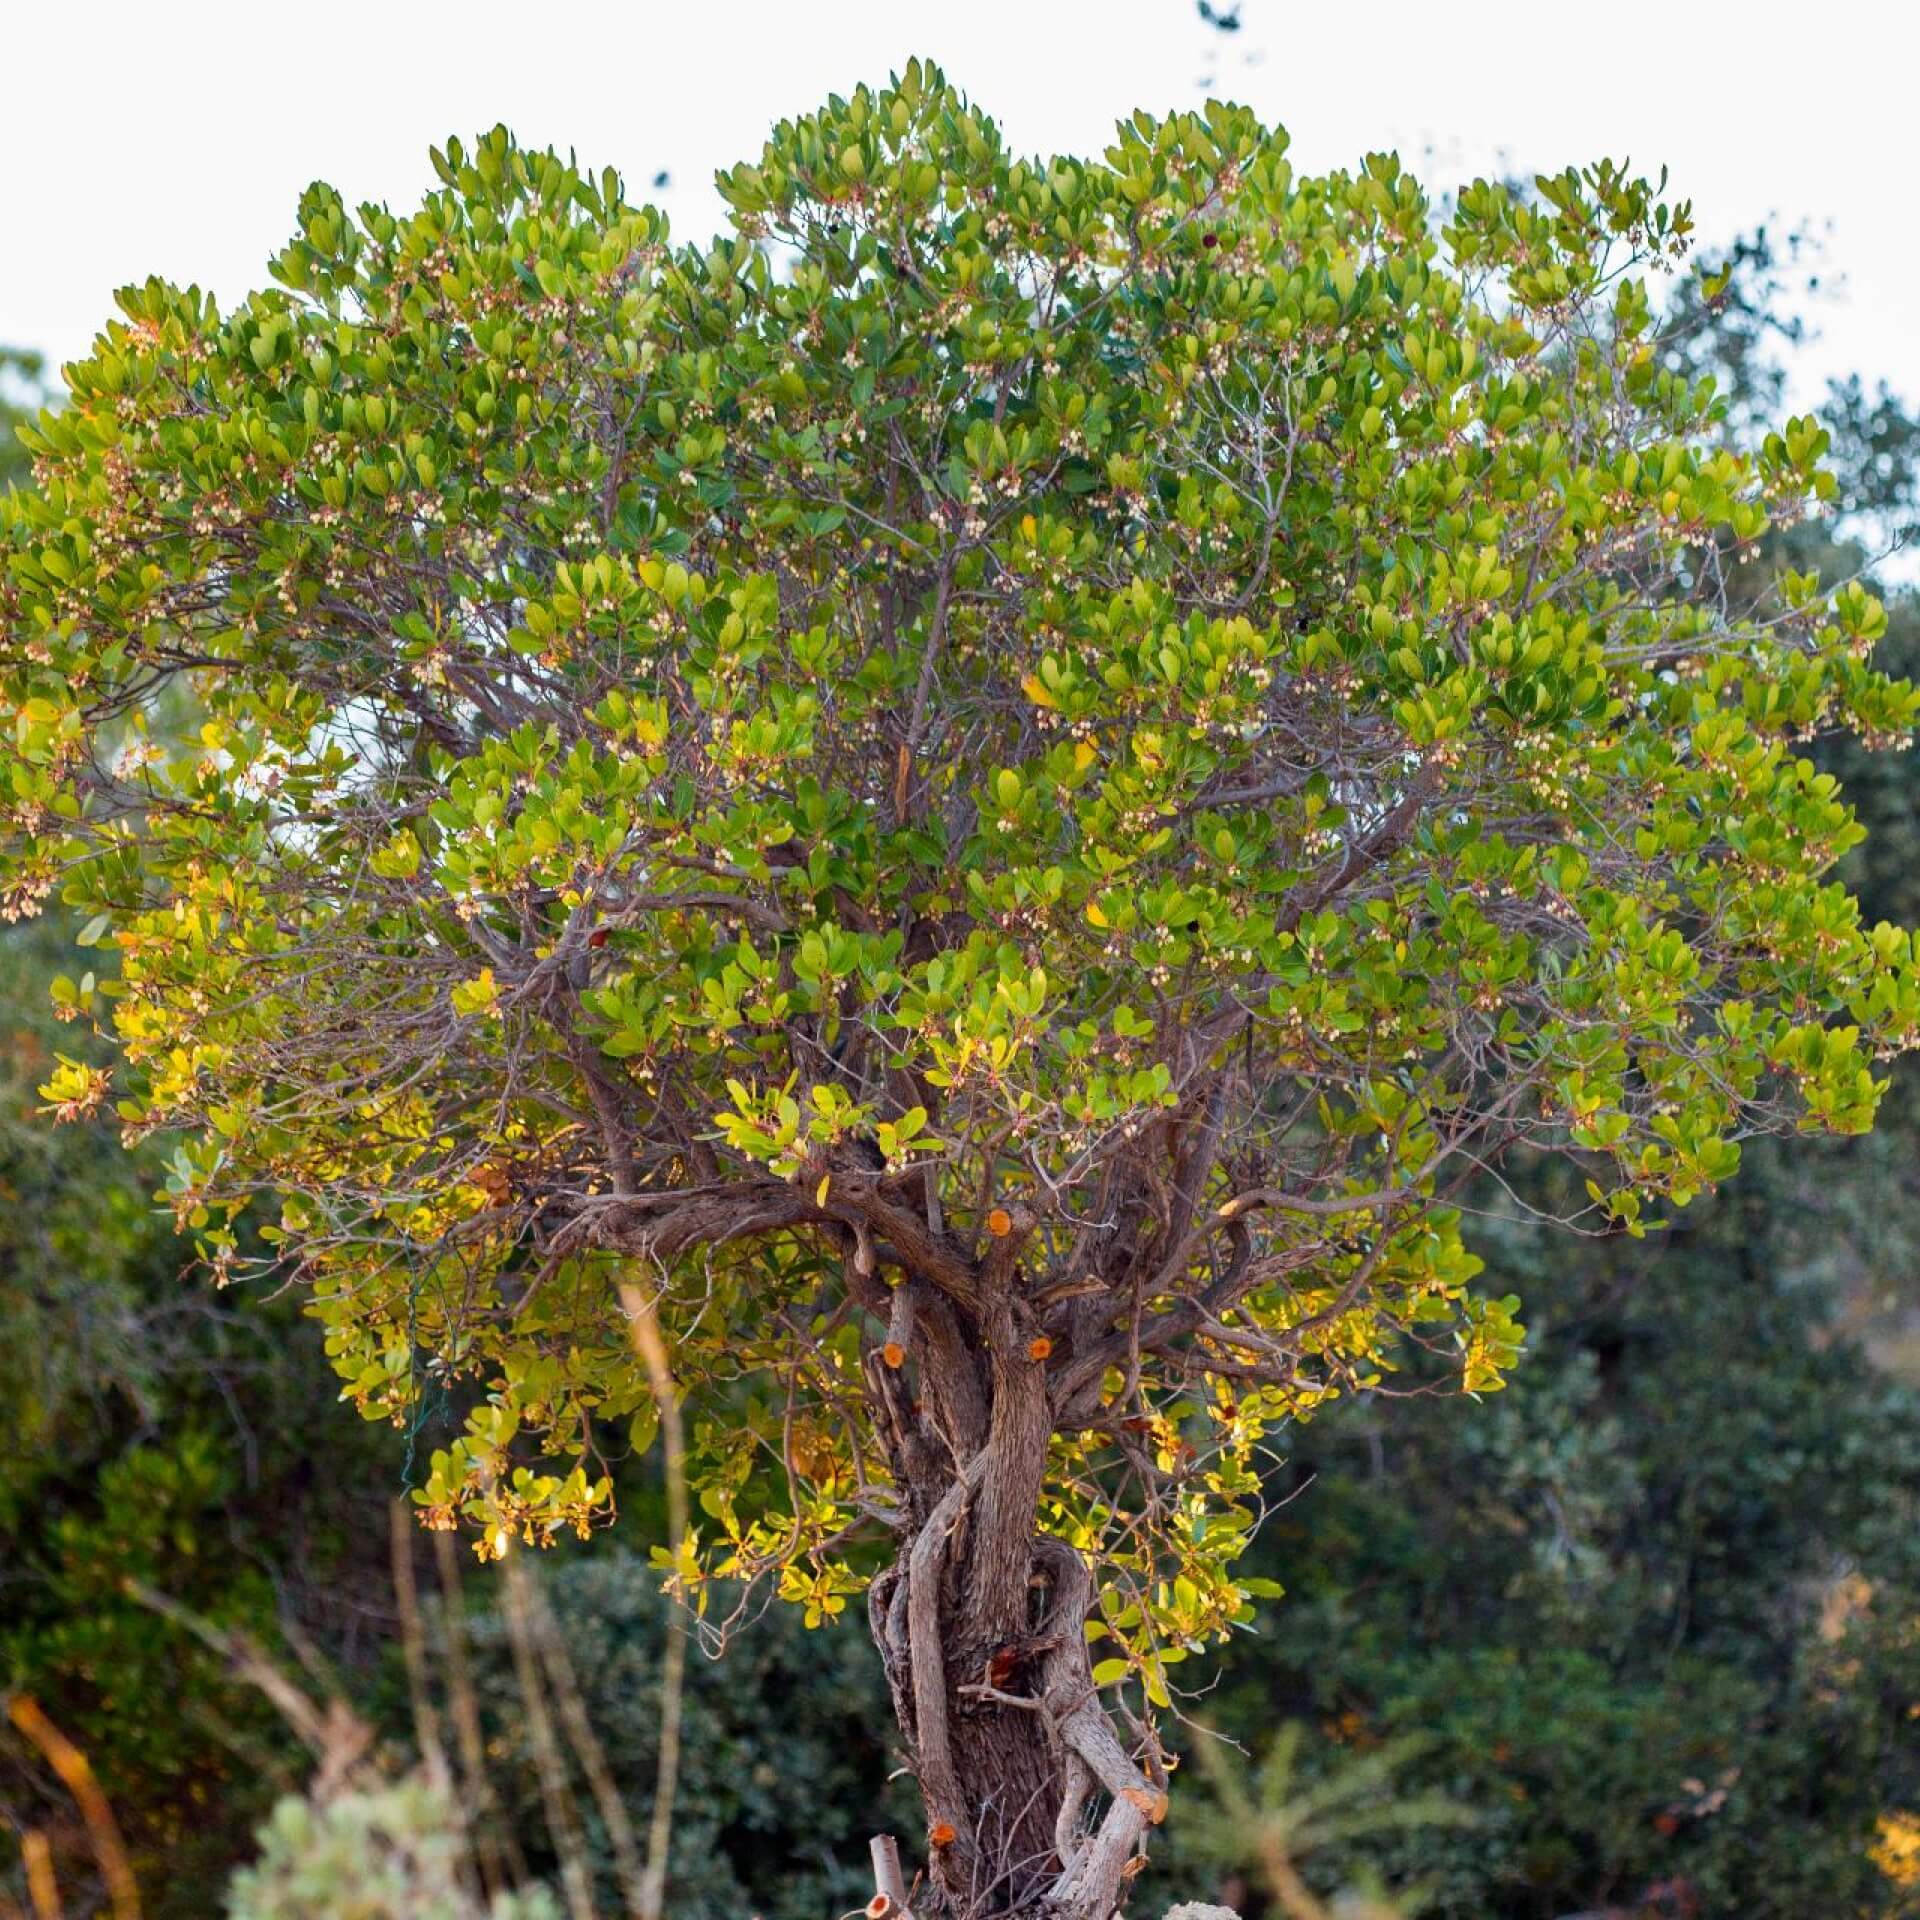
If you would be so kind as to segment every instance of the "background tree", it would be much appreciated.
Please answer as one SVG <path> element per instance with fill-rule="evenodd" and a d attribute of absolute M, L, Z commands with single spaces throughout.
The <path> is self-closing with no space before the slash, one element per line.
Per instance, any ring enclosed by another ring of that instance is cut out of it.
<path fill-rule="evenodd" d="M 1687 214 L 1608 166 L 1542 180 L 1540 208 L 1480 184 L 1436 239 L 1425 198 L 1390 158 L 1312 180 L 1242 111 L 1125 122 L 1103 162 L 1021 163 L 931 69 L 904 78 L 778 130 L 760 164 L 725 176 L 737 237 L 678 254 L 617 186 L 495 135 L 434 156 L 445 188 L 408 220 L 312 189 L 272 291 L 223 321 L 197 293 L 138 289 L 35 441 L 42 491 L 5 508 L 10 906 L 28 912 L 58 886 L 118 952 L 117 979 L 59 987 L 63 1008 L 112 1014 L 128 1128 L 179 1133 L 172 1189 L 221 1276 L 244 1272 L 247 1209 L 306 1282 L 362 1409 L 404 1423 L 444 1394 L 468 1417 L 420 1495 L 432 1522 L 542 1539 L 604 1511 L 611 1451 L 649 1440 L 649 1394 L 615 1292 L 664 1329 L 691 1413 L 706 1529 L 660 1556 L 697 1607 L 714 1577 L 768 1573 L 819 1618 L 861 1587 L 928 1807 L 934 1881 L 955 1908 L 1108 1911 L 1166 1797 L 1151 1708 L 1177 1661 L 1252 1617 L 1241 1577 L 1268 1435 L 1420 1354 L 1449 1353 L 1466 1388 L 1496 1386 L 1520 1339 L 1511 1299 L 1476 1296 L 1457 1201 L 1488 1167 L 1570 1158 L 1569 1217 L 1626 1234 L 1726 1177 L 1754 1131 L 1864 1127 L 1918 1007 L 1905 934 L 1867 929 L 1828 870 L 1859 836 L 1832 780 L 1793 748 L 1829 733 L 1902 738 L 1917 698 L 1869 664 L 1885 611 L 1864 588 L 1791 573 L 1752 607 L 1729 584 L 1741 553 L 1826 490 L 1813 423 L 1728 446 L 1711 390 L 1660 368 L 1641 269 L 1685 246 Z M 100 1108 L 111 1076 L 75 1057 L 44 1090 L 68 1117 Z M 161 696 L 183 682 L 208 717 L 181 738 Z"/>
<path fill-rule="evenodd" d="M 885 1697 L 871 1657 L 849 1633 L 809 1633 L 796 1609 L 779 1608 L 755 1622 L 721 1662 L 695 1661 L 689 1669 L 681 1777 L 672 1834 L 668 1910 L 678 1920 L 721 1920 L 744 1912 L 800 1920 L 863 1905 L 870 1891 L 865 1837 L 876 1821 L 911 1817 L 911 1785 L 888 1783 L 895 1766 Z M 643 1554 L 609 1539 L 578 1559 L 557 1556 L 537 1569 L 612 1777 L 643 1830 L 657 1780 L 661 1659 L 672 1620 Z M 495 1599 L 472 1609 L 464 1624 L 508 1831 L 518 1836 L 534 1871 L 556 1882 L 538 1778 L 511 1656 L 509 1620 Z M 594 1887 L 606 1913 L 623 1911 L 615 1863 L 581 1782 Z"/>
<path fill-rule="evenodd" d="M 1257 1752 L 1278 1719 L 1312 1724 L 1310 1775 L 1414 1736 L 1424 1747 L 1398 1774 L 1399 1792 L 1442 1791 L 1480 1816 L 1470 1830 L 1370 1837 L 1317 1861 L 1334 1885 L 1364 1861 L 1395 1882 L 1426 1882 L 1437 1920 L 1540 1920 L 1597 1909 L 1732 1913 L 1782 1920 L 1810 1911 L 1909 1912 L 1914 1891 L 1887 1885 L 1872 1852 L 1880 1823 L 1916 1806 L 1910 1710 L 1920 1691 L 1920 1658 L 1911 1627 L 1920 1598 L 1915 1393 L 1833 1338 L 1833 1298 L 1790 1259 L 1797 1180 L 1756 1165 L 1684 1235 L 1584 1242 L 1560 1258 L 1533 1232 L 1500 1233 L 1488 1257 L 1529 1302 L 1529 1354 L 1513 1392 L 1477 1419 L 1454 1419 L 1441 1401 L 1355 1402 L 1301 1433 L 1271 1495 L 1295 1494 L 1248 1556 L 1288 1588 L 1267 1632 L 1240 1647 L 1196 1713 Z M 1197 1897 L 1205 1888 L 1179 1805 L 1149 1890 L 1154 1898 Z"/>

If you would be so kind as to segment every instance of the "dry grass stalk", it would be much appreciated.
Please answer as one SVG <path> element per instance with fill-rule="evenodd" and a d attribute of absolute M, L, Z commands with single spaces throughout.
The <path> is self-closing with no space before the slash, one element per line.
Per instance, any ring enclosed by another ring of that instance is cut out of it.
<path fill-rule="evenodd" d="M 366 1761 L 374 1745 L 374 1730 L 338 1696 L 321 1706 L 293 1683 L 251 1637 L 237 1630 L 221 1629 L 142 1581 L 128 1580 L 124 1587 L 132 1598 L 182 1627 L 229 1662 L 236 1676 L 255 1687 L 273 1704 L 318 1763 L 311 1792 L 323 1801 L 347 1785 Z"/>
<path fill-rule="evenodd" d="M 515 1671 L 527 1718 L 527 1726 L 546 1820 L 559 1860 L 562 1884 L 572 1920 L 595 1920 L 579 1805 L 569 1781 L 538 1670 L 529 1599 L 530 1583 L 517 1544 L 510 1546 L 503 1563 L 506 1615 Z"/>
<path fill-rule="evenodd" d="M 445 1631 L 444 1652 L 450 1708 L 462 1765 L 464 1796 L 478 1815 L 473 1827 L 476 1854 L 490 1896 L 507 1887 L 524 1885 L 528 1878 L 526 1863 L 510 1825 L 504 1820 L 488 1769 L 478 1699 L 469 1668 L 464 1634 L 463 1587 L 459 1553 L 452 1535 L 437 1531 L 432 1537 L 442 1598 L 441 1616 Z"/>
<path fill-rule="evenodd" d="M 665 1457 L 670 1555 L 677 1564 L 689 1523 L 683 1424 L 666 1348 L 652 1300 L 636 1284 L 623 1281 L 619 1290 L 632 1342 L 645 1367 L 658 1412 Z M 659 1759 L 640 1920 L 662 1920 L 670 1836 L 677 1782 L 688 1634 L 682 1620 L 670 1616 L 663 1654 Z"/>
<path fill-rule="evenodd" d="M 49 1843 L 44 1833 L 36 1829 L 22 1833 L 21 1844 L 30 1897 L 34 1905 L 35 1920 L 62 1920 L 62 1912 Z"/>
<path fill-rule="evenodd" d="M 646 1920 L 647 1881 L 634 1830 L 591 1720 L 565 1643 L 539 1585 L 529 1580 L 526 1594 L 531 1624 L 562 1726 L 587 1778 L 613 1850 L 629 1920 Z"/>
<path fill-rule="evenodd" d="M 413 1559 L 413 1544 L 416 1531 L 407 1503 L 398 1499 L 390 1505 L 390 1543 L 395 1596 L 411 1707 L 422 1757 L 437 1778 L 452 1779 L 440 1735 L 439 1715 L 432 1699 Z"/>
<path fill-rule="evenodd" d="M 14 1727 L 38 1749 L 72 1795 L 80 1810 L 111 1901 L 115 1920 L 140 1920 L 140 1900 L 116 1820 L 86 1757 L 48 1718 L 36 1702 L 26 1695 L 15 1695 L 9 1703 L 9 1717 Z M 29 1883 L 38 1906 L 42 1896 L 35 1885 L 33 1859 L 28 1857 Z M 46 1861 L 47 1889 L 52 1892 L 51 1861 Z M 44 1836 L 35 1836 L 45 1848 Z"/>

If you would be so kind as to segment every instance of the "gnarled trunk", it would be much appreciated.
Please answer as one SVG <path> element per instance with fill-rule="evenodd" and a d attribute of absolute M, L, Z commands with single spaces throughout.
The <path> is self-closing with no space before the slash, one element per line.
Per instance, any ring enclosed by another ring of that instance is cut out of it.
<path fill-rule="evenodd" d="M 1151 1778 L 1122 1743 L 1093 1686 L 1083 1627 L 1093 1593 L 1084 1561 L 1063 1542 L 1032 1536 L 1027 1620 L 1009 1640 L 982 1639 L 966 1631 L 965 1488 L 962 1479 L 869 1593 L 869 1622 L 884 1662 L 898 1720 L 912 1752 L 927 1808 L 931 1878 L 940 1908 L 956 1916 L 1060 1916 L 1060 1920 L 1106 1920 L 1122 1896 L 1145 1829 L 1165 1811 L 1164 1779 L 1150 1741 L 1143 1743 Z"/>
<path fill-rule="evenodd" d="M 1144 1832 L 1165 1810 L 1164 1780 L 1150 1739 L 1141 1742 L 1149 1776 L 1122 1742 L 1093 1687 L 1084 1626 L 1094 1593 L 1086 1563 L 1069 1545 L 1037 1533 L 1035 1520 L 1051 1420 L 1042 1371 L 1005 1338 L 995 1344 L 980 1444 L 957 1476 L 909 1444 L 895 1451 L 913 1522 L 894 1564 L 869 1590 L 869 1621 L 926 1804 L 932 1896 L 915 1904 L 957 1916 L 1058 1916 L 1060 1920 L 1107 1920 L 1123 1892 Z"/>

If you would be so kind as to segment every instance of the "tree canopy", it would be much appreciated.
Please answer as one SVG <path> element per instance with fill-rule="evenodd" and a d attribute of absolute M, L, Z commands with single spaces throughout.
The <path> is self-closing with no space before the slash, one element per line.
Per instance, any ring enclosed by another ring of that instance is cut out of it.
<path fill-rule="evenodd" d="M 639 1287 L 667 1340 L 703 1521 L 658 1558 L 697 1607 L 715 1577 L 770 1573 L 818 1619 L 862 1589 L 928 1805 L 939 1884 L 955 1902 L 1105 1914 L 1165 1787 L 1146 1723 L 1120 1739 L 1087 1682 L 1167 1705 L 1170 1667 L 1252 1616 L 1236 1563 L 1259 1518 L 1261 1449 L 1281 1426 L 1432 1353 L 1472 1392 L 1498 1387 L 1522 1340 L 1515 1298 L 1480 1294 L 1460 1198 L 1485 1171 L 1546 1154 L 1575 1161 L 1573 1225 L 1628 1234 L 1728 1177 L 1754 1132 L 1862 1129 L 1920 1014 L 1909 935 L 1864 920 L 1831 871 L 1859 831 L 1812 741 L 1903 742 L 1920 696 L 1872 665 L 1885 611 L 1861 585 L 1787 571 L 1762 605 L 1728 592 L 1729 569 L 1832 490 L 1812 419 L 1730 441 L 1712 383 L 1662 368 L 1647 281 L 1687 250 L 1688 209 L 1610 164 L 1541 179 L 1536 200 L 1478 181 L 1441 217 L 1392 155 L 1313 178 L 1242 108 L 1125 121 L 1102 158 L 1025 161 L 930 67 L 777 128 L 759 162 L 721 176 L 734 232 L 681 249 L 617 181 L 494 133 L 434 153 L 441 189 L 405 218 L 313 187 L 268 289 L 225 317 L 196 289 L 137 287 L 30 440 L 39 488 L 0 504 L 5 907 L 20 916 L 59 892 L 112 965 L 56 985 L 61 1011 L 111 1026 L 120 1062 L 66 1061 L 43 1090 L 54 1110 L 174 1136 L 173 1202 L 223 1276 L 282 1261 L 308 1285 L 349 1398 L 405 1426 L 444 1403 L 466 1419 L 418 1493 L 431 1524 L 476 1523 L 483 1553 L 603 1517 L 613 1453 L 652 1444 L 656 1408 L 617 1287 Z"/>

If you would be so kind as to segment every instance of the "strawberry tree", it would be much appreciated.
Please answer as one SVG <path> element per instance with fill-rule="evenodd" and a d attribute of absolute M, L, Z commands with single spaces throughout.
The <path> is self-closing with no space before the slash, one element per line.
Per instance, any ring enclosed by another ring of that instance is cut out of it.
<path fill-rule="evenodd" d="M 1101 157 L 1024 160 L 932 67 L 778 127 L 759 158 L 720 177 L 732 231 L 682 248 L 618 181 L 494 133 L 434 153 L 438 189 L 405 216 L 312 187 L 269 286 L 233 310 L 160 280 L 133 289 L 30 439 L 37 487 L 0 503 L 0 884 L 15 917 L 58 897 L 86 923 L 59 1009 L 117 1038 L 114 1067 L 62 1063 L 46 1102 L 173 1140 L 171 1203 L 227 1277 L 276 1269 L 305 1286 L 353 1405 L 373 1420 L 454 1419 L 416 1494 L 427 1525 L 470 1528 L 482 1555 L 610 1522 L 612 1463 L 656 1444 L 657 1408 L 622 1300 L 641 1300 L 667 1349 L 699 1513 L 657 1559 L 716 1635 L 737 1583 L 767 1579 L 818 1623 L 863 1603 L 927 1808 L 932 1905 L 1105 1920 L 1167 1803 L 1160 1726 L 1201 1657 L 1271 1598 L 1235 1568 L 1261 1513 L 1262 1456 L 1330 1399 L 1369 1390 L 1499 1387 L 1522 1343 L 1517 1300 L 1481 1283 L 1471 1218 L 1519 1156 L 1576 1160 L 1579 1231 L 1631 1233 L 1728 1177 L 1756 1130 L 1861 1130 L 1920 1013 L 1909 935 L 1865 924 L 1830 872 L 1859 829 L 1808 746 L 1829 732 L 1903 743 L 1920 699 L 1871 663 L 1884 612 L 1861 588 L 1793 576 L 1757 611 L 1725 583 L 1753 542 L 1828 492 L 1814 420 L 1738 443 L 1708 387 L 1665 366 L 1649 283 L 1687 251 L 1688 211 L 1613 166 L 1461 191 L 1444 218 L 1391 155 L 1324 177 L 1295 173 L 1284 136 L 1235 106 L 1124 122 Z"/>

